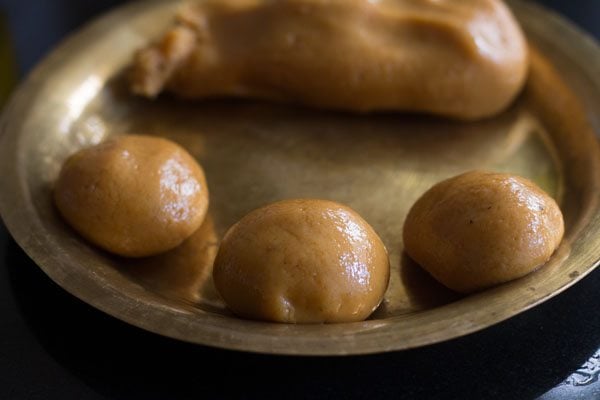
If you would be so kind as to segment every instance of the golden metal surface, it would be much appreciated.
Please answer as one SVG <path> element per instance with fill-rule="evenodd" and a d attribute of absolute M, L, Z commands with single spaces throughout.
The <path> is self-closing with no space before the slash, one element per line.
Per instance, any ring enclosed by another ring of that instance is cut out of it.
<path fill-rule="evenodd" d="M 19 244 L 52 279 L 77 297 L 114 316 L 144 329 L 190 342 L 249 351 L 288 354 L 358 354 L 404 349 L 442 341 L 482 329 L 527 309 L 564 290 L 594 268 L 600 256 L 600 214 L 598 203 L 600 184 L 600 160 L 595 136 L 600 130 L 600 49 L 590 40 L 556 16 L 526 2 L 511 2 L 534 48 L 531 73 L 525 92 L 511 109 L 496 118 L 476 123 L 462 123 L 422 116 L 389 114 L 361 116 L 249 101 L 182 102 L 166 96 L 154 102 L 130 97 L 123 86 L 123 72 L 134 50 L 159 34 L 169 23 L 178 2 L 157 0 L 130 4 L 94 22 L 61 45 L 23 83 L 3 116 L 0 136 L 0 208 L 5 224 Z M 287 325 L 241 320 L 228 313 L 212 286 L 211 263 L 224 230 L 245 213 L 268 202 L 291 197 L 322 197 L 348 204 L 368 220 L 383 239 L 391 255 L 392 277 L 383 304 L 369 320 L 361 323 L 320 325 Z M 64 158 L 74 151 L 111 135 L 130 133 L 164 135 L 184 145 L 205 167 L 212 195 L 209 217 L 202 228 L 181 247 L 157 257 L 134 261 L 113 257 L 88 245 L 61 221 L 51 203 L 50 189 Z M 565 215 L 566 238 L 549 264 L 525 278 L 464 298 L 442 287 L 403 255 L 401 234 L 404 216 L 415 199 L 435 182 L 475 167 L 514 172 L 534 180 L 558 200 Z"/>

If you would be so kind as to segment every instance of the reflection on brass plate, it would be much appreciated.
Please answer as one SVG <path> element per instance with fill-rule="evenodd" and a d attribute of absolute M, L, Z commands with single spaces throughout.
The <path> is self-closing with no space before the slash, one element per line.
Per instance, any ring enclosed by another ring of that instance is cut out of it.
<path fill-rule="evenodd" d="M 23 84 L 4 113 L 0 135 L 0 208 L 3 220 L 18 243 L 52 279 L 79 298 L 120 319 L 153 332 L 191 342 L 247 351 L 289 354 L 358 354 L 404 349 L 442 341 L 482 329 L 525 310 L 562 291 L 594 269 L 600 256 L 600 160 L 595 136 L 600 129 L 597 111 L 600 107 L 600 51 L 594 43 L 565 22 L 534 5 L 519 1 L 510 1 L 532 44 L 530 77 L 524 92 L 511 108 L 497 117 L 470 124 L 423 116 L 395 114 L 355 115 L 252 101 L 220 101 L 184 102 L 164 95 L 155 102 L 131 97 L 124 88 L 123 72 L 134 50 L 162 32 L 180 2 L 157 0 L 129 4 L 96 21 L 55 50 Z M 224 231 L 248 211 L 272 201 L 295 197 L 325 198 L 348 204 L 362 215 L 381 236 L 390 253 L 392 269 L 390 284 L 381 307 L 366 322 L 322 325 L 285 325 L 242 320 L 227 312 L 210 279 L 212 262 Z M 133 261 L 114 257 L 88 245 L 63 223 L 52 206 L 50 191 L 63 159 L 74 151 L 114 134 L 137 133 L 166 136 L 186 147 L 204 165 L 212 195 L 208 219 L 199 231 L 180 247 L 160 256 Z M 405 215 L 415 199 L 435 182 L 476 167 L 516 173 L 535 181 L 558 201 L 565 215 L 566 238 L 547 266 L 526 277 L 471 296 L 459 296 L 440 285 L 403 255 L 401 231 Z"/>

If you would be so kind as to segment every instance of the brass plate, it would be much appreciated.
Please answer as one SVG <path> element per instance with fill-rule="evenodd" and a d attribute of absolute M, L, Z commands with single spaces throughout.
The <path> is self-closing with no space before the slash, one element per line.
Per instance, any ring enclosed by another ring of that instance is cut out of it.
<path fill-rule="evenodd" d="M 166 96 L 154 102 L 133 98 L 124 91 L 122 73 L 134 50 L 165 30 L 179 2 L 158 0 L 129 4 L 97 20 L 59 46 L 24 82 L 2 117 L 0 144 L 0 206 L 3 220 L 18 243 L 51 278 L 74 295 L 113 316 L 150 331 L 186 341 L 232 349 L 281 354 L 330 355 L 370 353 L 404 349 L 442 341 L 482 329 L 521 312 L 561 292 L 592 270 L 600 257 L 600 214 L 599 210 L 600 162 L 595 134 L 600 132 L 600 50 L 592 41 L 563 20 L 537 6 L 520 1 L 511 3 L 532 44 L 532 68 L 526 90 L 513 107 L 498 117 L 478 123 L 463 123 L 421 116 L 391 114 L 360 116 L 248 101 L 212 101 L 185 103 Z M 251 209 L 276 200 L 295 197 L 327 198 L 346 203 L 363 215 L 382 237 L 391 255 L 392 276 L 384 302 L 369 320 L 361 323 L 320 325 L 285 325 L 242 320 L 229 314 L 211 286 L 211 264 L 220 239 L 227 227 Z M 203 227 L 182 247 L 156 258 L 133 261 L 112 257 L 86 244 L 59 219 L 51 203 L 50 190 L 64 158 L 75 150 L 113 135 L 133 132 L 167 136 L 187 147 L 205 167 L 211 191 L 210 215 Z M 442 287 L 402 255 L 402 224 L 406 212 L 416 198 L 435 182 L 475 167 L 513 172 L 533 179 L 558 200 L 566 216 L 566 238 L 549 264 L 528 277 L 463 298 Z"/>

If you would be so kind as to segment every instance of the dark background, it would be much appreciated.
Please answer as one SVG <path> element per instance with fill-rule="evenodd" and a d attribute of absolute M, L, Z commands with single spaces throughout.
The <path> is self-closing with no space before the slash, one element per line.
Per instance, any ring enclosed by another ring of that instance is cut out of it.
<path fill-rule="evenodd" d="M 529 311 L 481 332 L 444 343 L 410 351 L 358 357 L 328 358 L 278 357 L 225 351 L 177 342 L 131 327 L 92 308 L 63 291 L 41 272 L 9 237 L 0 224 L 0 399 L 99 399 L 260 398 L 338 398 L 533 399 L 541 396 L 546 400 L 558 398 L 600 399 L 600 384 L 596 382 L 585 386 L 561 384 L 600 348 L 600 269 L 594 272 L 564 293 Z M 25 74 L 62 38 L 96 15 L 123 2 L 114 0 L 30 0 L 14 1 L 0 0 L 0 10 L 8 18 L 20 74 Z M 596 0 L 539 1 L 559 11 L 599 38 L 600 34 L 600 3 Z"/>

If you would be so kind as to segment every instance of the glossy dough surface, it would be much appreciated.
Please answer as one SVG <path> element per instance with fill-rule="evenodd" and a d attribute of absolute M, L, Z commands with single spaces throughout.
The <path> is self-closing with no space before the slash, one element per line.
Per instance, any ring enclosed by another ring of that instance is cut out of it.
<path fill-rule="evenodd" d="M 57 208 L 69 224 L 89 241 L 110 252 L 129 257 L 138 257 L 156 254 L 174 248 L 193 233 L 201 224 L 205 217 L 208 205 L 208 191 L 203 170 L 193 158 L 180 146 L 166 139 L 132 135 L 114 137 L 100 144 L 80 151 L 71 156 L 64 164 L 54 189 L 54 198 Z"/>
<path fill-rule="evenodd" d="M 532 182 L 526 179 L 508 174 L 474 171 L 441 182 L 432 187 L 414 204 L 406 219 L 403 232 L 405 252 L 444 285 L 459 292 L 472 292 L 523 276 L 547 262 L 561 241 L 564 233 L 564 226 L 562 214 L 556 202 Z"/>
<path fill-rule="evenodd" d="M 389 278 L 389 261 L 386 249 L 380 239 L 370 226 L 355 212 L 347 207 L 334 202 L 321 200 L 286 200 L 269 205 L 249 213 L 231 228 L 224 237 L 214 265 L 214 282 L 229 308 L 238 315 L 254 319 L 295 323 L 347 322 L 364 320 L 372 313 L 382 300 Z"/>
<path fill-rule="evenodd" d="M 314 106 L 354 111 L 401 110 L 433 113 L 465 119 L 476 119 L 496 114 L 508 106 L 523 86 L 528 68 L 527 44 L 516 20 L 501 0 L 256 0 L 205 0 L 191 3 L 180 12 L 176 24 L 161 40 L 136 54 L 131 76 L 132 91 L 152 98 L 164 89 L 190 99 L 220 96 L 253 97 L 298 102 Z"/>

